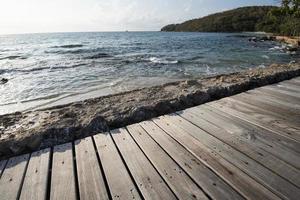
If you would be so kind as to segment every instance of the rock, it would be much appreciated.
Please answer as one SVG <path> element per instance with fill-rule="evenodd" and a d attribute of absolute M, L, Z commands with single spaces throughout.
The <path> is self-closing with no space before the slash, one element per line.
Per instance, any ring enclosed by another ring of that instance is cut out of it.
<path fill-rule="evenodd" d="M 4 84 L 8 82 L 8 79 L 4 78 L 2 78 L 0 82 L 0 84 Z"/>
<path fill-rule="evenodd" d="M 188 80 L 184 81 L 184 83 L 186 86 L 190 86 L 197 85 L 199 84 L 197 80 Z"/>
<path fill-rule="evenodd" d="M 260 37 L 253 37 L 249 38 L 249 41 L 252 42 L 257 42 L 260 41 L 258 42 L 270 41 L 274 41 L 277 39 L 273 36 L 264 36 Z"/>
<path fill-rule="evenodd" d="M 264 36 L 260 38 L 260 41 L 263 41 L 261 42 L 266 41 L 274 41 L 276 38 L 273 36 Z"/>
<path fill-rule="evenodd" d="M 257 42 L 257 37 L 252 37 L 247 40 L 250 42 Z"/>
<path fill-rule="evenodd" d="M 287 51 L 293 52 L 298 50 L 298 47 L 295 45 L 288 45 L 286 48 Z"/>
<path fill-rule="evenodd" d="M 300 75 L 300 63 L 291 63 L 288 65 L 281 65 L 275 64 L 269 67 L 259 69 L 257 68 L 250 70 L 193 80 L 175 82 L 163 85 L 136 90 L 92 99 L 70 104 L 34 111 L 21 113 L 17 112 L 10 114 L 0 116 L 0 159 L 6 157 L 14 156 L 19 154 L 50 147 L 79 139 L 95 134 L 122 127 L 155 117 L 181 110 L 213 100 L 239 93 L 256 87 L 274 83 Z"/>

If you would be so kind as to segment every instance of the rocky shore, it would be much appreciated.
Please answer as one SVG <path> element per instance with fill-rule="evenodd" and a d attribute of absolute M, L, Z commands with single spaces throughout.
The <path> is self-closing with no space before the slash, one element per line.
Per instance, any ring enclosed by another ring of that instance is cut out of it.
<path fill-rule="evenodd" d="M 275 36 L 275 40 L 280 42 L 284 42 L 284 43 L 292 45 L 299 48 L 300 46 L 300 37 L 296 37 L 282 36 Z"/>
<path fill-rule="evenodd" d="M 224 97 L 236 94 L 257 87 L 274 83 L 295 77 L 300 75 L 300 63 L 292 63 L 294 64 L 280 65 L 275 64 L 265 68 L 257 68 L 241 72 L 204 78 L 196 80 L 191 80 L 176 82 L 148 88 L 144 88 L 128 92 L 96 98 L 55 107 L 43 110 L 32 111 L 23 113 L 19 112 L 0 116 L 0 158 L 4 158 L 15 155 L 36 150 L 71 141 L 101 132 L 120 127 L 165 114 L 177 111 Z"/>

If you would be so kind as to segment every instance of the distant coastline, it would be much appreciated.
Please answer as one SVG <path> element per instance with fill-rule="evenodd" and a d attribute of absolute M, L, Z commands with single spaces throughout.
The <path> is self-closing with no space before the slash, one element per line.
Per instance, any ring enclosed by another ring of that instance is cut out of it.
<path fill-rule="evenodd" d="M 161 29 L 161 31 L 174 32 L 256 32 L 260 31 L 257 26 L 258 23 L 263 20 L 270 11 L 277 7 L 271 6 L 251 6 L 249 7 L 244 7 L 222 12 L 209 15 L 201 18 L 189 20 L 182 23 L 176 24 L 171 24 L 167 25 Z"/>
<path fill-rule="evenodd" d="M 209 15 L 201 18 L 189 20 L 182 23 L 176 24 L 170 24 L 163 27 L 160 31 L 175 32 L 264 32 L 273 33 L 274 35 L 295 36 L 300 36 L 300 12 L 299 3 L 294 2 L 287 5 L 282 5 L 281 7 L 271 6 L 255 6 L 243 7 Z"/>

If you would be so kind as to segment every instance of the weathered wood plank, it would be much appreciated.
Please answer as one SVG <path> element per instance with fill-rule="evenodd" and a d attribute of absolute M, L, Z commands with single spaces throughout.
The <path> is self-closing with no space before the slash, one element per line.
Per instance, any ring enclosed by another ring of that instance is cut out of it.
<path fill-rule="evenodd" d="M 4 169 L 7 162 L 7 160 L 4 160 L 0 161 L 0 178 L 1 180 L 2 173 Z"/>
<path fill-rule="evenodd" d="M 99 155 L 103 168 L 108 184 L 111 195 L 113 199 L 141 199 L 137 189 L 134 184 L 134 183 L 129 174 L 125 166 L 109 133 L 102 133 L 94 136 L 93 135 L 95 142 Z"/>
<path fill-rule="evenodd" d="M 148 134 L 138 125 L 132 125 L 127 127 L 128 131 L 135 140 L 146 155 L 158 171 L 174 192 L 178 198 L 183 199 L 208 199 L 201 189 L 194 183 L 181 167 L 176 164 L 160 147 L 156 142 L 152 140 Z M 145 138 L 137 137 L 140 135 L 145 135 Z"/>
<path fill-rule="evenodd" d="M 15 157 L 9 159 L 0 180 L 0 199 L 7 200 L 13 200 L 18 199 L 21 189 L 23 180 L 26 170 L 27 163 L 29 158 L 29 154 L 19 156 Z"/>
<path fill-rule="evenodd" d="M 281 87 L 271 86 L 265 86 L 264 89 L 273 91 L 283 94 L 287 96 L 287 98 L 291 98 L 289 97 L 296 98 L 294 99 L 300 100 L 300 94 L 294 92 L 290 90 L 279 88 Z"/>
<path fill-rule="evenodd" d="M 279 88 L 281 90 L 289 92 L 297 96 L 298 96 L 299 90 L 296 86 L 297 85 L 291 85 L 287 83 L 281 82 L 275 85 L 270 85 L 274 88 Z"/>
<path fill-rule="evenodd" d="M 76 199 L 75 179 L 74 170 L 73 159 L 72 146 L 71 142 L 66 144 L 60 145 L 54 147 L 53 152 L 52 175 L 51 180 L 51 184 L 50 199 L 55 200 L 69 200 Z"/>
<path fill-rule="evenodd" d="M 117 129 L 110 132 L 127 165 L 134 179 L 142 194 L 145 199 L 176 199 L 176 197 L 146 157 L 128 133 L 126 129 L 122 128 L 123 129 Z"/>
<path fill-rule="evenodd" d="M 300 92 L 300 88 L 297 84 L 293 84 L 289 82 L 283 81 L 285 82 L 280 82 L 280 83 L 276 85 L 279 87 L 286 88 L 295 92 Z"/>
<path fill-rule="evenodd" d="M 226 98 L 219 101 L 216 101 L 207 105 L 209 105 L 231 115 L 233 115 L 242 119 L 248 122 L 249 123 L 256 125 L 269 130 L 277 134 L 293 140 L 297 142 L 300 142 L 300 135 L 298 134 L 297 129 L 292 128 L 283 123 L 279 120 L 269 115 L 267 115 L 255 112 L 251 109 L 250 109 L 245 106 L 240 106 L 238 102 L 232 102 L 231 98 Z"/>
<path fill-rule="evenodd" d="M 251 141 L 254 144 L 259 143 L 262 147 L 264 149 L 275 155 L 280 153 L 279 157 L 284 156 L 289 156 L 286 161 L 289 162 L 288 159 L 294 159 L 299 158 L 300 154 L 300 143 L 277 134 L 267 129 L 262 128 L 253 124 L 248 123 L 248 122 L 237 117 L 233 115 L 230 115 L 230 111 L 226 113 L 212 106 L 210 106 L 214 104 L 201 105 L 201 109 L 205 109 L 207 111 L 199 116 L 203 118 L 206 114 L 210 118 L 212 122 L 217 121 L 215 124 L 231 133 L 235 133 L 241 137 Z M 200 115 L 196 110 L 195 112 L 196 115 Z M 287 158 L 283 158 L 284 161 Z M 296 166 L 300 165 L 298 163 Z M 191 109 L 192 112 L 194 109 Z M 206 119 L 206 117 L 205 120 L 210 121 Z M 220 125 L 223 124 L 223 126 Z"/>
<path fill-rule="evenodd" d="M 260 87 L 262 88 L 257 88 L 251 91 L 259 92 L 263 94 L 264 95 L 269 95 L 273 96 L 276 100 L 279 100 L 280 98 L 281 101 L 288 102 L 288 103 L 298 105 L 299 100 L 297 98 L 291 97 L 281 93 L 274 91 L 265 89 L 264 87 Z"/>
<path fill-rule="evenodd" d="M 258 182 L 262 184 L 275 193 L 283 198 L 298 199 L 300 193 L 300 189 L 294 185 L 284 179 L 263 166 L 257 162 L 251 159 L 247 156 L 228 145 L 222 142 L 201 129 L 195 125 L 176 115 L 169 115 L 164 117 L 167 123 L 171 123 L 181 129 L 185 130 L 194 137 L 204 142 L 207 147 L 211 148 L 216 150 L 216 152 L 229 161 L 248 174 L 252 177 Z"/>
<path fill-rule="evenodd" d="M 107 193 L 103 177 L 99 163 L 97 157 L 93 142 L 91 137 L 87 137 L 87 138 L 75 141 L 75 148 L 76 160 L 78 180 L 80 199 L 87 199 L 91 200 L 102 199 L 108 199 L 108 193 Z"/>
<path fill-rule="evenodd" d="M 180 166 L 185 172 L 189 174 L 192 179 L 213 199 L 244 199 L 234 189 L 229 186 L 225 182 L 202 163 L 193 155 L 168 135 L 154 123 L 151 121 L 147 121 L 139 123 L 145 130 Z M 140 140 L 147 142 L 152 139 L 145 134 L 136 134 L 135 132 L 135 137 L 140 137 Z"/>
<path fill-rule="evenodd" d="M 186 119 L 225 143 L 238 150 L 242 152 L 251 158 L 255 160 L 264 166 L 275 172 L 295 184 L 300 186 L 300 171 L 294 167 L 293 167 L 265 150 L 263 142 L 260 142 L 258 138 L 259 138 L 255 132 L 255 128 L 246 130 L 247 127 L 241 127 L 237 125 L 234 121 L 213 113 L 201 106 L 201 109 L 199 109 L 198 113 L 194 111 L 190 112 L 185 112 L 180 115 Z M 295 164 L 299 164 L 299 160 L 296 156 Z M 284 155 L 289 156 L 288 152 Z M 276 151 L 272 151 L 273 153 Z"/>
<path fill-rule="evenodd" d="M 201 142 L 184 130 L 178 128 L 174 125 L 166 122 L 162 120 L 162 116 L 158 119 L 153 119 L 153 121 L 169 135 L 179 142 L 182 145 L 200 160 L 208 167 L 217 174 L 221 177 L 230 185 L 234 188 L 240 193 L 248 199 L 280 199 L 276 195 L 267 189 L 259 183 L 257 183 L 254 179 L 218 154 L 217 154 L 216 150 L 206 146 Z"/>
<path fill-rule="evenodd" d="M 264 97 L 264 99 L 268 99 L 270 101 L 277 104 L 288 108 L 293 109 L 300 112 L 300 105 L 297 104 L 297 102 L 289 101 L 290 100 L 281 95 L 274 94 L 263 92 L 257 89 L 253 90 L 248 91 L 248 93 L 254 95 L 262 97 Z"/>
<path fill-rule="evenodd" d="M 293 127 L 299 128 L 299 133 L 300 131 L 300 113 L 297 109 L 293 108 L 286 107 L 277 103 L 271 101 L 273 100 L 269 99 L 267 99 L 262 96 L 253 95 L 246 92 L 239 95 L 235 95 L 227 99 L 233 99 L 249 106 L 256 112 L 265 113 L 267 114 L 283 120 L 283 122 L 287 124 L 288 126 Z"/>
<path fill-rule="evenodd" d="M 295 84 L 299 86 L 300 86 L 300 78 L 298 77 L 299 78 L 294 78 L 287 81 L 293 84 Z"/>
<path fill-rule="evenodd" d="M 50 155 L 50 148 L 42 150 L 32 153 L 29 162 L 24 180 L 24 181 L 20 197 L 21 200 L 39 200 L 46 199 L 49 169 Z"/>

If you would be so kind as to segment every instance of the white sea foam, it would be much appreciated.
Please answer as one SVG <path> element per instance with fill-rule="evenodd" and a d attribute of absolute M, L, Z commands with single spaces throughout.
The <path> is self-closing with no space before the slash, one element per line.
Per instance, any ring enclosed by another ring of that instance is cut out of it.
<path fill-rule="evenodd" d="M 262 58 L 269 59 L 270 59 L 270 57 L 266 55 L 262 55 Z"/>
<path fill-rule="evenodd" d="M 150 60 L 150 62 L 160 64 L 176 64 L 179 62 L 176 60 L 172 60 L 161 58 L 156 57 L 152 57 L 148 60 Z"/>

